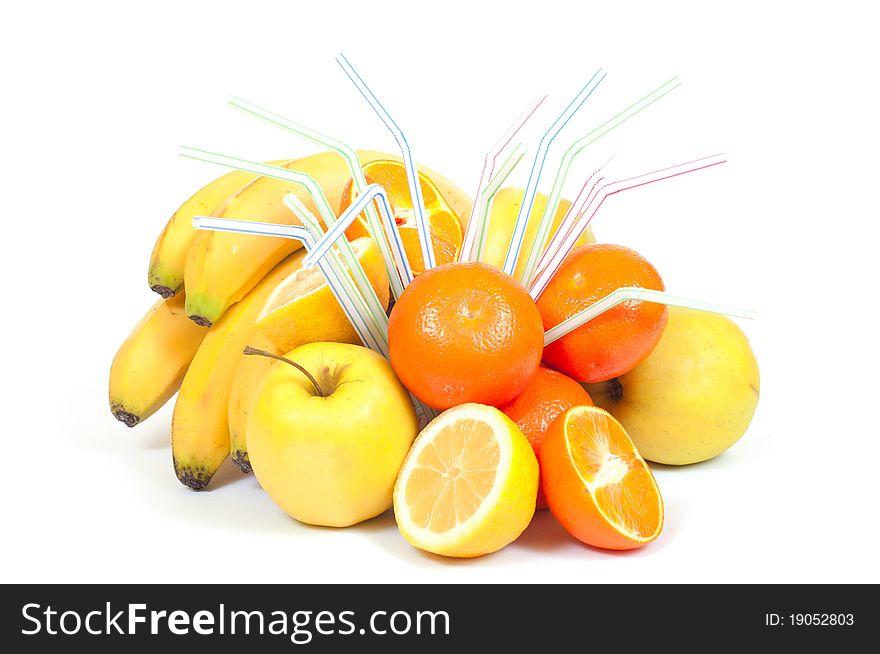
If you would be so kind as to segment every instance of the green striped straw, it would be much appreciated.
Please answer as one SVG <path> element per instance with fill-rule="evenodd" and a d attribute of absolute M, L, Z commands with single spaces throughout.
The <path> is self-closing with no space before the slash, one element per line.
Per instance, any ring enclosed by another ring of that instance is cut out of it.
<path fill-rule="evenodd" d="M 345 261 L 344 250 L 346 245 L 351 249 L 347 239 L 342 238 L 337 244 L 338 250 L 335 248 L 324 258 L 336 272 L 347 295 L 356 302 L 358 313 L 369 317 L 371 325 L 370 330 L 382 349 L 382 354 L 388 358 L 388 318 L 372 286 L 368 284 L 368 292 L 365 293 L 353 285 L 351 277 L 345 273 L 345 263 L 354 277 L 361 276 L 366 279 L 363 267 L 354 255 L 353 264 Z M 317 219 L 295 194 L 287 194 L 282 201 L 291 210 L 308 230 L 313 239 L 312 248 L 324 236 L 324 231 Z"/>
<path fill-rule="evenodd" d="M 747 319 L 755 319 L 757 315 L 756 311 L 734 308 L 676 296 L 660 291 L 635 287 L 621 287 L 612 292 L 585 309 L 568 318 L 544 333 L 544 341 L 545 347 L 586 323 L 625 301 L 642 301 L 692 309 Z"/>
<path fill-rule="evenodd" d="M 533 245 L 526 262 L 522 281 L 527 287 L 533 280 L 539 259 L 546 245 L 553 220 L 559 205 L 564 184 L 575 159 L 583 150 L 633 117 L 681 85 L 676 76 L 669 80 L 575 141 L 564 154 L 549 194 L 547 204 L 540 220 Z"/>
<path fill-rule="evenodd" d="M 327 148 L 339 154 L 346 163 L 352 178 L 354 187 L 359 195 L 365 191 L 367 184 L 357 152 L 346 143 L 295 122 L 267 109 L 258 106 L 239 97 L 233 97 L 228 101 L 232 107 L 284 130 L 297 135 L 304 139 Z M 365 210 L 368 231 L 379 247 L 390 280 L 396 271 L 390 248 L 384 236 L 384 231 L 375 206 L 372 202 Z"/>
<path fill-rule="evenodd" d="M 315 244 L 323 238 L 324 232 L 316 218 L 295 194 L 288 194 L 283 201 L 291 209 L 309 230 L 311 235 L 314 239 L 312 246 L 312 250 Z M 409 393 L 418 414 L 422 417 L 423 421 L 429 421 L 438 415 L 434 410 L 423 403 L 414 395 Z M 333 268 L 342 273 L 337 276 L 343 279 L 342 284 L 350 283 L 350 278 L 344 272 L 339 261 L 335 255 L 335 250 L 331 249 L 324 257 L 318 260 L 318 266 L 323 261 L 330 261 Z M 388 359 L 388 316 L 383 311 L 381 316 L 383 325 L 381 345 L 384 349 L 383 354 Z M 375 292 L 370 288 L 371 293 L 375 298 Z M 355 262 L 357 266 L 362 268 L 359 262 Z M 340 239 L 338 243 L 346 239 Z"/>
<path fill-rule="evenodd" d="M 276 166 L 251 161 L 185 146 L 179 150 L 182 156 L 197 160 L 224 166 L 300 185 L 306 189 L 314 202 L 326 225 L 331 226 L 337 219 L 322 189 L 312 177 L 302 172 Z M 368 313 L 377 329 L 381 329 L 378 316 L 385 315 L 384 309 L 376 298 L 375 294 L 347 239 L 341 239 L 338 245 L 344 261 L 351 271 L 356 285 L 361 294 L 370 305 Z"/>
<path fill-rule="evenodd" d="M 505 159 L 498 171 L 488 182 L 482 193 L 479 197 L 480 205 L 477 215 L 478 224 L 477 241 L 473 260 L 482 261 L 489 229 L 489 221 L 490 209 L 496 195 L 509 176 L 525 155 L 528 149 L 523 143 L 519 142 Z"/>

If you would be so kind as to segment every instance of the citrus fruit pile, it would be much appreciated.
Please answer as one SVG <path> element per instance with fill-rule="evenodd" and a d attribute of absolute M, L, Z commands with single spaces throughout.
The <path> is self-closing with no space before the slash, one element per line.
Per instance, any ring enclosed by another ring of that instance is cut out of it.
<path fill-rule="evenodd" d="M 519 281 L 501 270 L 525 191 L 513 188 L 499 190 L 489 214 L 480 261 L 458 262 L 471 201 L 453 183 L 424 167 L 419 174 L 436 266 L 426 270 L 402 160 L 383 153 L 359 152 L 366 183 L 384 186 L 414 278 L 393 302 L 389 290 L 388 266 L 376 241 L 363 216 L 357 217 L 345 234 L 380 304 L 387 309 L 387 358 L 364 347 L 318 269 L 302 267 L 303 252 L 296 241 L 222 232 L 195 232 L 190 219 L 201 214 L 283 224 L 296 221 L 282 200 L 293 192 L 312 210 L 312 198 L 297 184 L 235 172 L 202 188 L 173 215 L 153 250 L 148 284 L 163 297 L 138 324 L 116 354 L 110 373 L 110 411 L 130 428 L 146 419 L 177 392 L 171 431 L 174 470 L 180 482 L 194 489 L 206 489 L 216 471 L 229 457 L 244 472 L 253 472 L 266 493 L 290 516 L 305 523 L 344 528 L 393 509 L 401 535 L 415 547 L 443 556 L 474 557 L 494 552 L 513 542 L 528 526 L 536 510 L 547 508 L 574 538 L 596 548 L 622 550 L 642 547 L 660 536 L 665 507 L 647 459 L 668 464 L 689 464 L 717 456 L 744 434 L 757 405 L 759 373 L 746 337 L 729 318 L 635 300 L 625 301 L 545 346 L 545 333 L 621 287 L 666 290 L 658 271 L 641 255 L 625 246 L 599 243 L 587 228 L 536 301 Z M 273 164 L 310 175 L 339 215 L 356 200 L 353 179 L 340 157 L 326 153 L 298 160 L 280 159 Z M 548 198 L 537 194 L 514 272 L 522 272 Z M 556 230 L 571 203 L 562 201 L 551 227 Z"/>

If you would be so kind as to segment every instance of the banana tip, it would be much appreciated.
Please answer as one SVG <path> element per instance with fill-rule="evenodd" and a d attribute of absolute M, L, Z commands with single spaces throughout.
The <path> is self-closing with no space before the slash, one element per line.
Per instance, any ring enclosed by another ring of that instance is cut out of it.
<path fill-rule="evenodd" d="M 210 481 L 211 476 L 204 472 L 185 467 L 178 467 L 175 463 L 175 472 L 178 479 L 182 484 L 194 490 L 201 490 L 205 489 Z"/>
<path fill-rule="evenodd" d="M 212 327 L 212 321 L 202 316 L 194 315 L 190 315 L 189 318 L 197 324 L 204 327 Z"/>
<path fill-rule="evenodd" d="M 234 463 L 244 474 L 248 474 L 252 472 L 252 467 L 249 461 L 249 457 L 246 451 L 233 451 L 231 457 Z"/>
<path fill-rule="evenodd" d="M 151 286 L 151 290 L 159 294 L 163 298 L 167 299 L 175 295 L 175 291 L 168 287 L 163 285 L 156 284 Z"/>
<path fill-rule="evenodd" d="M 121 408 L 121 407 L 116 406 L 112 408 L 112 412 L 115 418 L 130 428 L 135 426 L 140 422 L 140 418 L 136 415 Z"/>

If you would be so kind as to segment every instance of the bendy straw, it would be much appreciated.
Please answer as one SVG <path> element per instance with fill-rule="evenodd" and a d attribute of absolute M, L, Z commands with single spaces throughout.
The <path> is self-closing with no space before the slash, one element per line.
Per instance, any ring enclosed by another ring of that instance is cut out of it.
<path fill-rule="evenodd" d="M 490 210 L 495 196 L 527 151 L 527 147 L 521 141 L 514 148 L 502 164 L 496 174 L 488 182 L 484 191 L 479 199 L 480 207 L 477 219 L 479 226 L 478 239 L 474 249 L 473 260 L 481 261 L 485 251 L 486 239 L 488 234 Z"/>
<path fill-rule="evenodd" d="M 565 214 L 552 239 L 548 250 L 555 251 L 567 234 L 575 219 L 582 214 L 589 200 L 595 196 L 596 188 L 600 186 L 605 179 L 601 172 L 616 155 L 612 155 L 609 159 L 591 174 L 584 183 Z M 525 278 L 527 285 L 531 282 L 531 278 Z M 538 274 L 542 271 L 543 267 L 538 267 Z"/>
<path fill-rule="evenodd" d="M 662 304 L 716 313 L 746 319 L 755 319 L 758 315 L 754 311 L 723 306 L 696 300 L 675 296 L 656 290 L 633 287 L 621 287 L 610 293 L 592 305 L 567 319 L 545 332 L 544 341 L 545 347 L 586 323 L 621 303 L 627 301 L 642 301 Z"/>
<path fill-rule="evenodd" d="M 394 137 L 401 152 L 406 172 L 424 264 L 425 270 L 433 268 L 436 264 L 421 188 L 420 179 L 411 148 L 403 132 L 365 82 L 353 67 L 344 54 L 340 53 L 336 60 Z"/>
<path fill-rule="evenodd" d="M 315 259 L 319 268 L 325 263 L 329 263 L 331 270 L 335 271 L 337 277 L 340 281 L 340 286 L 347 289 L 347 295 L 359 316 L 363 316 L 362 312 L 368 310 L 365 298 L 354 289 L 349 278 L 332 250 L 327 250 L 324 256 Z M 311 265 L 306 262 L 318 243 L 324 235 L 318 221 L 295 194 L 288 194 L 283 201 L 297 215 L 311 233 L 312 245 L 309 249 L 309 254 L 303 261 L 303 265 Z M 373 331 L 373 335 L 379 343 L 379 351 L 387 360 L 389 356 L 387 335 L 388 331 L 388 317 L 382 309 L 374 290 L 370 287 L 369 294 L 381 311 L 378 315 L 371 313 L 369 317 L 373 317 L 373 323 L 381 326 L 377 333 Z M 438 414 L 435 411 L 423 403 L 414 395 L 410 392 L 410 396 L 421 422 L 425 424 Z M 363 272 L 360 262 L 355 261 L 355 265 Z M 347 247 L 348 243 L 343 237 L 342 241 Z M 352 215 L 357 215 L 360 211 Z"/>
<path fill-rule="evenodd" d="M 589 146 L 621 125 L 681 85 L 676 76 L 669 80 L 575 141 L 564 154 L 553 182 L 544 211 L 537 228 L 535 239 L 525 265 L 522 282 L 527 283 L 534 278 L 539 258 L 543 251 L 559 205 L 564 184 L 573 163 L 577 156 Z"/>
<path fill-rule="evenodd" d="M 303 186 L 309 194 L 318 210 L 325 224 L 329 226 L 336 222 L 336 217 L 322 189 L 312 177 L 302 172 L 272 165 L 259 163 L 190 147 L 182 147 L 179 153 L 183 156 L 206 162 L 218 164 L 293 183 Z M 340 252 L 351 271 L 355 281 L 363 296 L 369 299 L 373 289 L 358 263 L 349 242 L 340 243 Z"/>
<path fill-rule="evenodd" d="M 186 146 L 182 146 L 179 150 L 180 155 L 189 158 L 248 172 L 259 175 L 301 185 L 308 191 L 314 202 L 323 221 L 327 224 L 331 224 L 336 220 L 336 216 L 320 186 L 308 175 L 299 171 L 273 165 L 260 163 Z"/>
<path fill-rule="evenodd" d="M 195 229 L 253 234 L 286 238 L 298 240 L 308 249 L 314 245 L 315 239 L 307 228 L 297 225 L 282 225 L 269 223 L 201 216 L 195 216 L 192 222 Z M 327 262 L 321 262 L 319 268 L 334 296 L 365 346 L 385 356 L 387 352 L 375 338 L 363 315 L 358 312 L 355 301 L 346 291 L 337 271 Z"/>
<path fill-rule="evenodd" d="M 385 311 L 347 239 L 342 239 L 335 252 L 317 263 L 328 263 L 340 279 L 343 290 L 355 305 L 360 315 L 365 316 L 374 338 L 381 346 L 383 355 L 388 356 L 388 320 Z M 284 197 L 283 202 L 299 219 L 309 232 L 313 240 L 311 247 L 312 250 L 325 233 L 319 221 L 296 195 L 291 193 Z M 352 278 L 356 280 L 361 279 L 365 281 L 365 288 L 353 282 Z M 314 265 L 306 262 L 308 255 L 303 261 L 303 266 Z M 346 274 L 346 266 L 351 275 Z"/>
<path fill-rule="evenodd" d="M 384 188 L 377 184 L 372 184 L 348 207 L 333 225 L 316 244 L 304 261 L 304 265 L 311 265 L 326 254 L 337 240 L 343 237 L 346 230 L 357 217 L 365 206 L 369 206 L 375 198 L 379 200 L 386 229 L 390 235 L 394 257 L 395 264 L 389 277 L 392 291 L 395 299 L 399 298 L 405 288 L 413 280 L 413 274 L 408 263 L 406 253 L 385 192 Z"/>
<path fill-rule="evenodd" d="M 477 246 L 483 226 L 482 222 L 484 215 L 481 211 L 483 187 L 486 182 L 492 178 L 497 159 L 524 125 L 531 117 L 548 96 L 544 96 L 533 100 L 500 138 L 485 156 L 484 162 L 477 187 L 467 227 L 463 239 L 459 261 L 471 261 L 477 259 Z"/>
<path fill-rule="evenodd" d="M 535 155 L 523 199 L 515 224 L 511 240 L 503 266 L 503 271 L 513 276 L 519 255 L 544 163 L 551 144 L 556 137 L 580 108 L 604 78 L 606 74 L 599 68 L 593 76 L 558 117 L 539 141 L 538 149 Z"/>
<path fill-rule="evenodd" d="M 557 236 L 565 235 L 550 244 L 538 264 L 539 272 L 528 290 L 531 296 L 536 300 L 544 290 L 573 246 L 607 198 L 623 191 L 719 165 L 727 161 L 721 153 L 632 177 L 615 181 L 604 185 L 593 194 L 582 213 L 572 220 L 564 221 L 557 231 Z"/>
<path fill-rule="evenodd" d="M 276 113 L 234 96 L 228 101 L 231 106 L 245 113 L 334 151 L 344 159 L 351 175 L 354 188 L 358 194 L 363 193 L 367 185 L 357 152 L 345 143 L 288 119 Z M 370 203 L 365 210 L 368 231 L 379 247 L 389 278 L 393 277 L 395 267 L 393 258 L 387 242 L 382 236 L 381 222 L 374 206 Z"/>

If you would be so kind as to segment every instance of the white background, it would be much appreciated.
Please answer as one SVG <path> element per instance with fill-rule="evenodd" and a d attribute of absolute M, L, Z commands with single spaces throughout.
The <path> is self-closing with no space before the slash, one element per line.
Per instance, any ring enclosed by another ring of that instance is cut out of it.
<path fill-rule="evenodd" d="M 574 582 L 878 582 L 877 403 L 877 164 L 876 33 L 857 3 L 836 3 L 827 13 L 802 3 L 589 4 L 542 1 L 525 3 L 349 3 L 250 2 L 18 3 L 0 19 L 2 167 L 3 393 L 2 581 L 219 582 L 474 582 L 497 581 Z M 729 164 L 615 197 L 593 221 L 599 240 L 628 244 L 653 261 L 673 293 L 761 311 L 758 322 L 743 322 L 762 367 L 762 396 L 755 420 L 741 443 L 711 463 L 679 469 L 656 467 L 668 512 L 660 540 L 636 553 L 610 554 L 579 545 L 544 511 L 517 542 L 495 555 L 472 561 L 445 560 L 415 551 L 399 536 L 391 513 L 346 531 L 305 527 L 284 516 L 253 480 L 227 465 L 207 492 L 193 493 L 175 481 L 168 444 L 171 405 L 132 431 L 112 419 L 106 403 L 107 372 L 115 349 L 155 298 L 145 283 L 153 240 L 178 204 L 222 170 L 177 157 L 176 147 L 186 144 L 262 160 L 308 154 L 313 147 L 224 106 L 229 95 L 240 95 L 356 145 L 393 151 L 393 141 L 332 59 L 343 49 L 404 128 L 419 160 L 473 191 L 486 150 L 537 92 L 551 93 L 529 134 L 529 143 L 601 64 L 610 74 L 554 146 L 550 171 L 569 142 L 673 75 L 681 75 L 685 85 L 585 154 L 565 192 L 571 197 L 586 170 L 616 152 L 615 171 L 634 174 L 724 150 Z"/>

